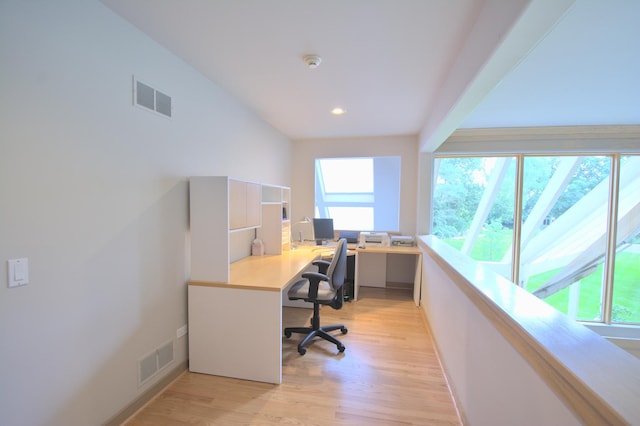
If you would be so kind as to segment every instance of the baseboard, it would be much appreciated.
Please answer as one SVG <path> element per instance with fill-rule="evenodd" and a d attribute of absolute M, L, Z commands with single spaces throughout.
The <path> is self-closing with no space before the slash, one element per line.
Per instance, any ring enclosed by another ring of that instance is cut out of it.
<path fill-rule="evenodd" d="M 414 284 L 413 282 L 408 283 L 406 282 L 387 282 L 386 284 L 386 288 L 390 289 L 407 290 L 413 290 Z"/>
<path fill-rule="evenodd" d="M 132 416 L 152 400 L 177 378 L 187 371 L 188 365 L 188 360 L 185 360 L 174 368 L 166 375 L 118 413 L 103 424 L 106 426 L 117 426 L 122 425 Z"/>

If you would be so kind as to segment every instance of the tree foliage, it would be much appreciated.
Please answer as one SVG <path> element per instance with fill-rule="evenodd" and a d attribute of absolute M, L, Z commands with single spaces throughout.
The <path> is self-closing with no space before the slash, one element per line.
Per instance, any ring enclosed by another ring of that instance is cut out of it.
<path fill-rule="evenodd" d="M 469 228 L 493 170 L 494 158 L 481 157 L 440 158 L 433 200 L 433 225 L 434 234 L 441 238 L 463 237 Z M 610 158 L 602 156 L 589 156 L 582 158 L 573 176 L 549 213 L 551 219 L 559 217 L 579 200 L 610 175 Z M 525 160 L 523 191 L 523 220 L 527 219 L 563 158 L 559 156 L 527 156 Z M 515 181 L 515 161 L 511 161 L 505 177 L 500 187 L 485 223 L 500 223 L 503 227 L 511 228 L 513 224 Z"/>

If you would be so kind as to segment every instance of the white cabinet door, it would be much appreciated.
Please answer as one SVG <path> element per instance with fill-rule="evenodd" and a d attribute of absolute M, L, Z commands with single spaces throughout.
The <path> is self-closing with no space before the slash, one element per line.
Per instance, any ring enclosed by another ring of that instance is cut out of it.
<path fill-rule="evenodd" d="M 261 195 L 262 189 L 260 184 L 254 183 L 246 183 L 246 220 L 245 227 L 258 227 L 261 223 Z"/>
<path fill-rule="evenodd" d="M 261 185 L 257 183 L 246 182 L 229 179 L 229 229 L 237 229 L 260 226 L 261 222 Z"/>
<path fill-rule="evenodd" d="M 229 229 L 238 229 L 246 226 L 246 182 L 238 181 L 231 179 L 228 180 L 229 189 Z M 221 199 L 221 209 L 224 205 Z"/>

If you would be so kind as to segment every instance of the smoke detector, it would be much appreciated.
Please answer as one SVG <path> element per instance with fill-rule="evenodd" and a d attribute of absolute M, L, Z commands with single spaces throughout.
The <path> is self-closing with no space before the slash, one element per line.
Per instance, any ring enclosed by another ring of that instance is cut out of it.
<path fill-rule="evenodd" d="M 316 55 L 305 55 L 303 59 L 306 64 L 310 69 L 314 69 L 318 67 L 323 59 L 320 56 Z"/>

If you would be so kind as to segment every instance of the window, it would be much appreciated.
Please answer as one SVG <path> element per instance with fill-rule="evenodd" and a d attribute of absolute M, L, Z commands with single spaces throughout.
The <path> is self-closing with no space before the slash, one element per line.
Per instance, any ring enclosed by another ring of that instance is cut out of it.
<path fill-rule="evenodd" d="M 515 161 L 513 157 L 463 157 L 437 159 L 436 164 L 437 175 L 433 200 L 434 208 L 433 233 L 454 247 L 476 260 L 486 262 L 498 273 L 510 279 L 511 273 L 511 253 L 509 249 L 513 234 Z"/>
<path fill-rule="evenodd" d="M 366 231 L 399 231 L 400 157 L 367 157 L 365 158 L 325 158 L 316 160 L 315 199 L 315 216 L 321 218 L 333 218 L 335 229 Z"/>
<path fill-rule="evenodd" d="M 640 323 L 640 197 L 640 156 L 605 155 L 563 156 L 525 155 L 494 157 L 438 157 L 435 162 L 435 180 L 433 202 L 433 234 L 478 261 L 485 263 L 504 276 L 546 301 L 560 311 L 578 320 L 611 323 Z M 513 243 L 517 243 L 519 264 L 512 268 Z M 522 183 L 518 183 L 518 167 L 522 167 Z M 610 235 L 609 229 L 616 229 L 615 235 Z M 617 220 L 609 220 L 617 212 Z"/>
<path fill-rule="evenodd" d="M 606 251 L 607 223 L 611 158 L 603 156 L 543 156 L 545 157 L 524 157 L 523 214 L 523 223 L 520 247 L 520 268 L 519 279 L 520 285 L 574 319 L 596 321 L 602 321 L 603 268 Z"/>

